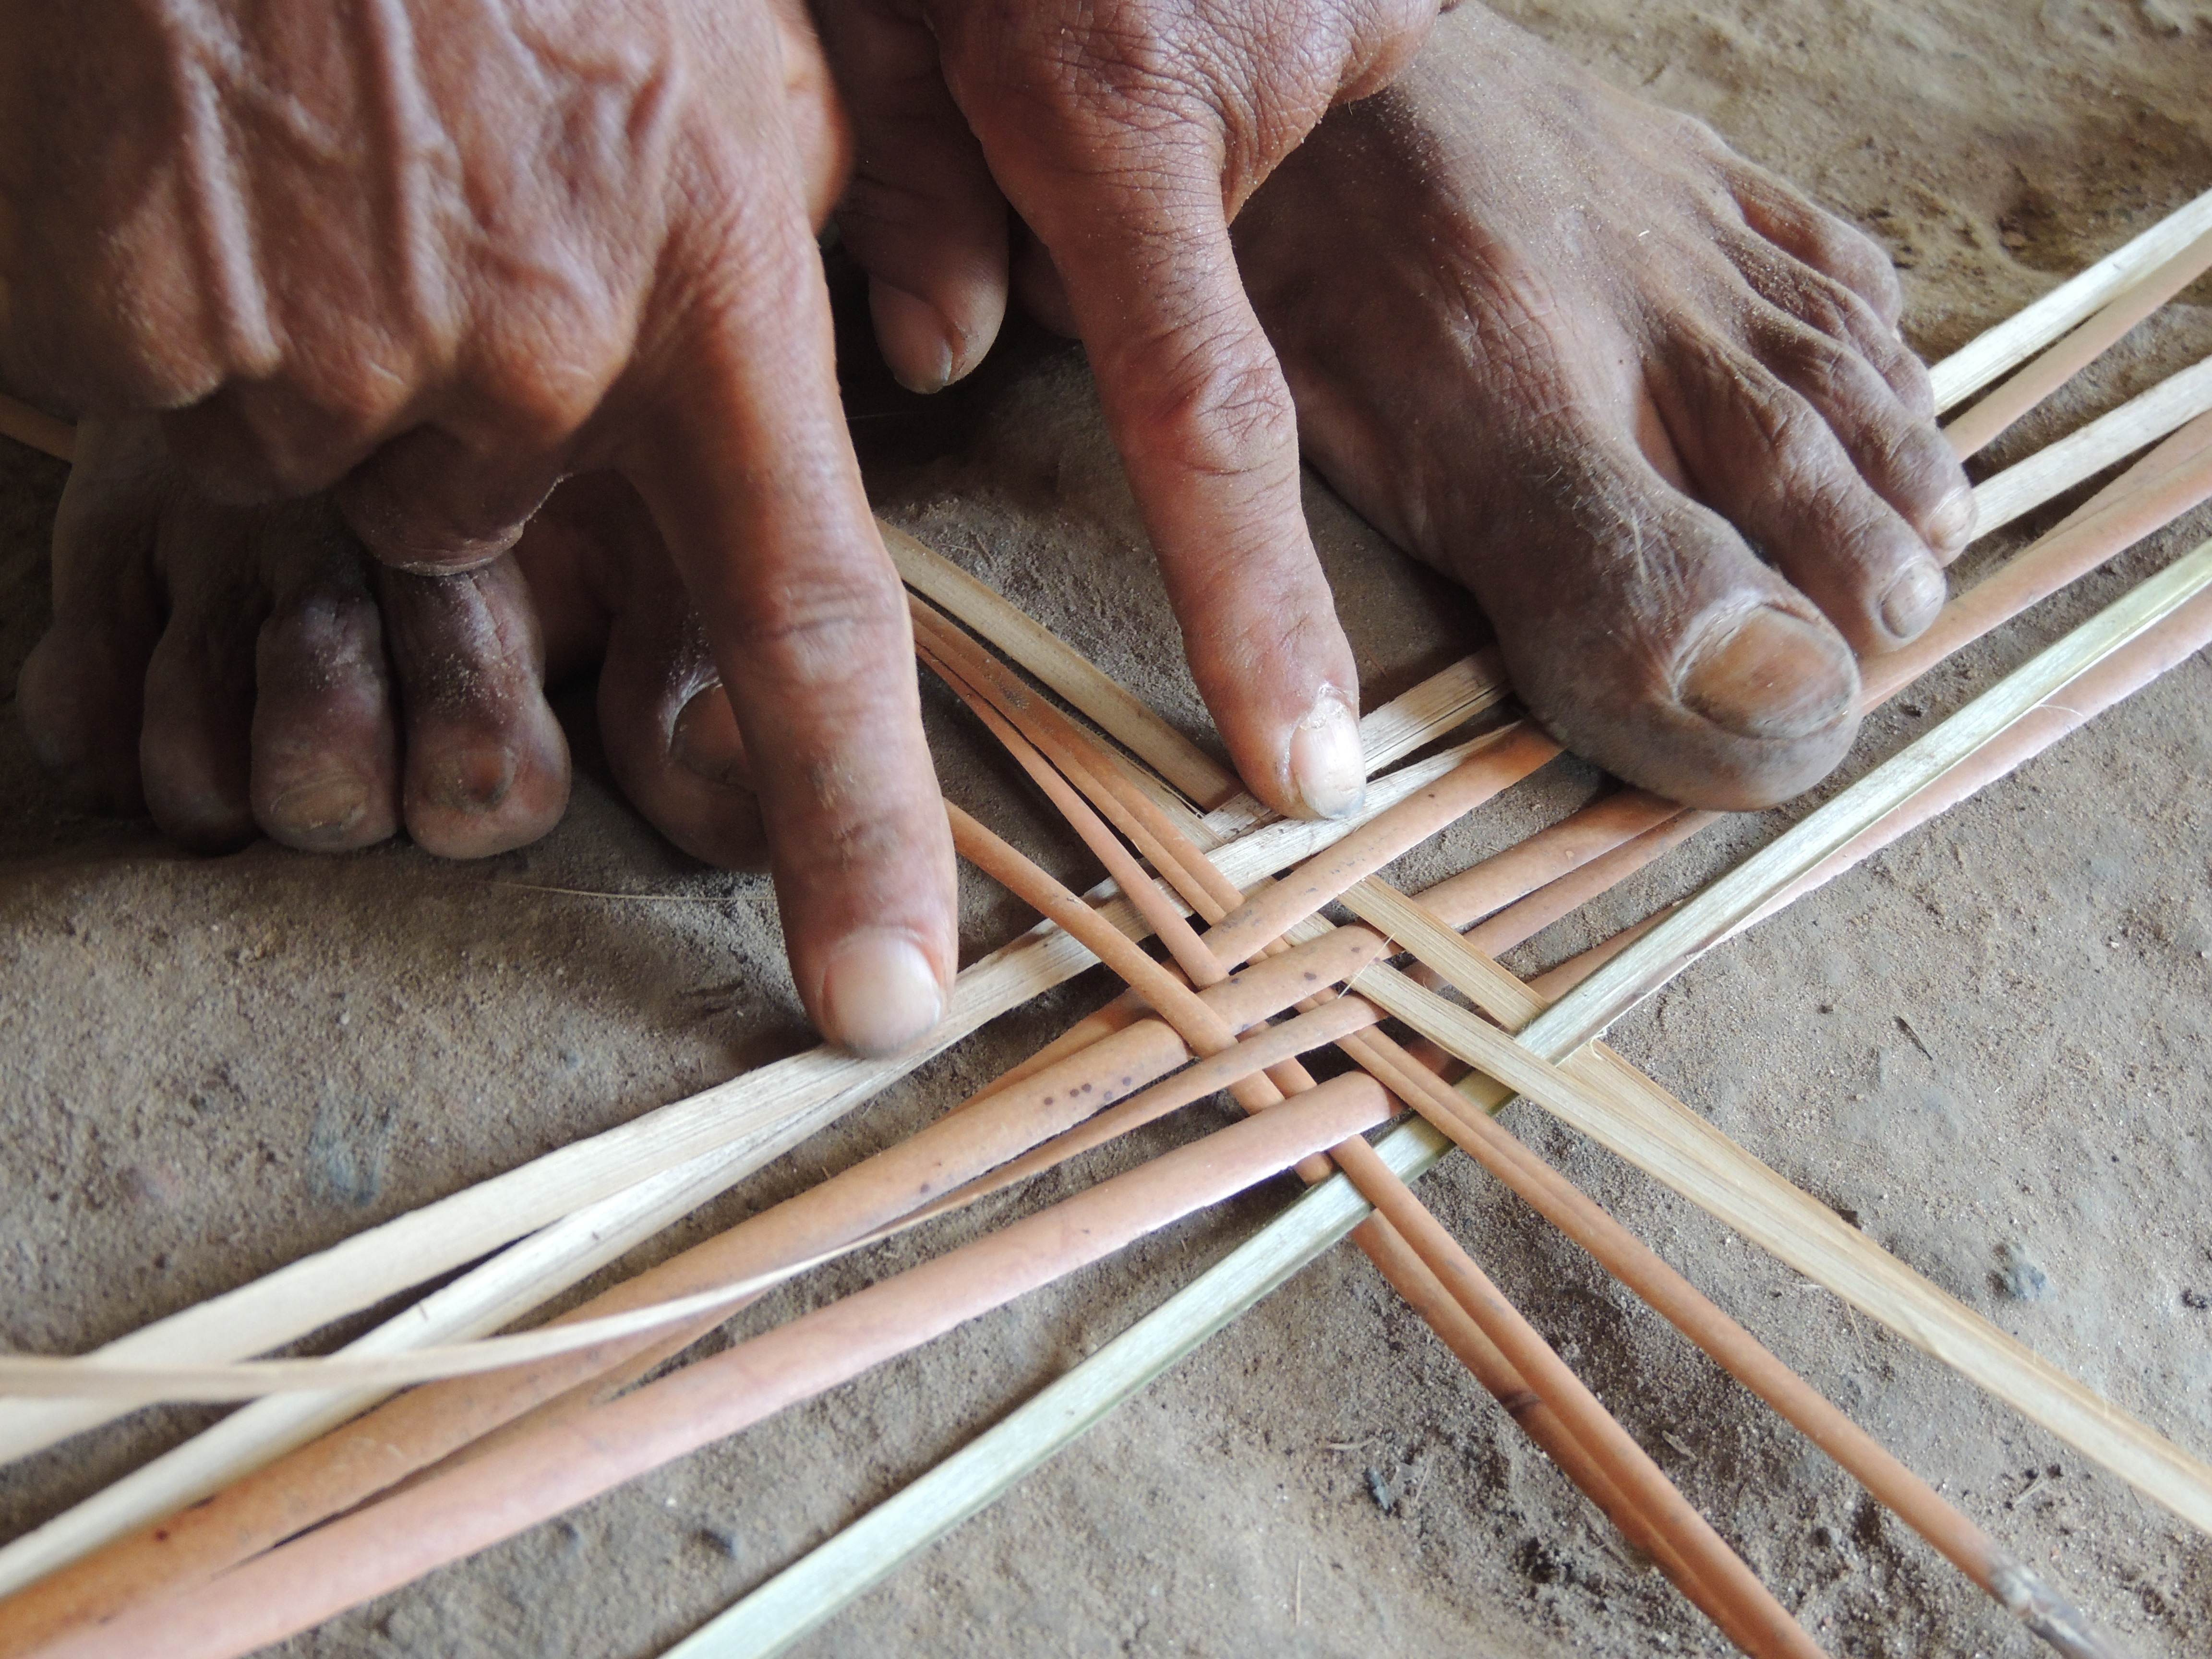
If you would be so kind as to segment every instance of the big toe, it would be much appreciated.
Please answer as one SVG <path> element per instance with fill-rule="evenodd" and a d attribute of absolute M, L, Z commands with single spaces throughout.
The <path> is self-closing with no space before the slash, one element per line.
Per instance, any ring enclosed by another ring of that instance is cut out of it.
<path fill-rule="evenodd" d="M 1761 562 L 1727 524 L 1629 459 L 1606 478 L 1589 481 L 1589 492 L 1609 491 L 1613 506 L 1594 536 L 1588 513 L 1557 523 L 1541 556 L 1525 556 L 1535 529 L 1518 544 L 1523 557 L 1491 562 L 1474 583 L 1497 624 L 1512 678 L 1534 714 L 1565 744 L 1630 781 L 1693 806 L 1739 811 L 1769 805 L 1808 788 L 1842 759 L 1856 730 L 1861 678 L 1851 647 L 1820 610 Z"/>

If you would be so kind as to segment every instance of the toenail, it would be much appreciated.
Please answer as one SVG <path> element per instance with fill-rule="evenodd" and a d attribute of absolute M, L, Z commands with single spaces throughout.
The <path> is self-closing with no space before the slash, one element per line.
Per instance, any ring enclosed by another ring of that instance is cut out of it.
<path fill-rule="evenodd" d="M 1321 818 L 1340 819 L 1356 811 L 1364 800 L 1365 781 L 1364 756 L 1357 717 L 1346 696 L 1334 685 L 1324 685 L 1311 709 L 1293 732 L 1289 748 L 1289 768 L 1292 783 L 1309 811 Z"/>
<path fill-rule="evenodd" d="M 825 1036 L 863 1054 L 885 1054 L 912 1043 L 936 1026 L 945 1004 L 938 977 L 921 950 L 908 934 L 885 928 L 865 928 L 850 935 L 837 947 L 823 973 L 820 999 Z"/>
<path fill-rule="evenodd" d="M 719 682 L 694 695 L 678 715 L 671 738 L 671 755 L 687 769 L 717 784 L 744 788 L 751 787 L 744 744 L 730 702 Z"/>
<path fill-rule="evenodd" d="M 516 778 L 513 756 L 502 747 L 477 745 L 452 750 L 429 773 L 425 793 L 434 804 L 457 811 L 480 812 L 494 810 L 504 801 Z"/>
<path fill-rule="evenodd" d="M 1882 598 L 1881 611 L 1883 624 L 1894 637 L 1903 641 L 1917 636 L 1934 619 L 1948 596 L 1948 586 L 1943 574 L 1932 559 L 1917 560 L 1895 579 Z"/>
<path fill-rule="evenodd" d="M 896 380 L 909 391 L 927 395 L 943 390 L 952 380 L 954 331 L 937 307 L 917 295 L 879 281 L 871 287 L 871 310 L 882 351 Z"/>
<path fill-rule="evenodd" d="M 307 836 L 321 836 L 349 830 L 356 824 L 368 805 L 368 793 L 358 776 L 342 775 L 294 786 L 276 796 L 269 807 L 270 822 L 289 833 Z"/>
<path fill-rule="evenodd" d="M 1677 698 L 1689 710 L 1738 735 L 1765 740 L 1792 741 L 1823 731 L 1850 715 L 1860 689 L 1856 663 L 1845 644 L 1832 630 L 1771 606 L 1760 606 L 1692 647 L 1678 678 Z"/>
<path fill-rule="evenodd" d="M 1956 554 L 1972 540 L 1978 514 L 1972 488 L 1961 485 L 1947 496 L 1929 516 L 1926 530 L 1930 545 L 1936 551 L 1948 556 Z"/>

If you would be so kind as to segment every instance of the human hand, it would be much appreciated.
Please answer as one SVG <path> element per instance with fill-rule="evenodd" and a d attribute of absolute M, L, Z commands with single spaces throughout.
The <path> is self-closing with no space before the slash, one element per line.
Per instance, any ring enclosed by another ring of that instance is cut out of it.
<path fill-rule="evenodd" d="M 76 416 L 161 411 L 167 453 L 200 489 L 237 501 L 331 488 L 344 520 L 380 560 L 416 573 L 475 569 L 495 562 L 563 473 L 608 466 L 637 486 L 702 614 L 763 816 L 799 994 L 824 1035 L 868 1049 L 901 1046 L 935 1023 L 956 962 L 951 848 L 921 731 L 902 592 L 873 527 L 836 400 L 828 304 L 812 235 L 842 179 L 844 136 L 818 52 L 796 2 L 647 0 L 275 8 L 235 0 L 181 9 L 102 0 L 90 7 L 7 6 L 9 48 L 0 65 L 0 371 L 15 388 Z"/>
<path fill-rule="evenodd" d="M 1247 198 L 1335 103 L 1379 89 L 1412 59 L 1436 13 L 1432 0 L 818 0 L 823 40 L 856 122 L 857 172 L 838 214 L 846 243 L 872 276 L 872 305 L 879 338 L 895 372 L 916 390 L 934 390 L 970 369 L 991 343 L 1013 277 L 1046 314 L 1061 310 L 1088 349 L 1100 395 L 1182 624 L 1193 672 L 1242 774 L 1263 800 L 1300 816 L 1338 816 L 1356 807 L 1364 789 L 1356 672 L 1302 516 L 1296 419 L 1284 378 L 1240 283 L 1227 228 Z M 1038 245 L 1009 258 L 1008 202 Z"/>

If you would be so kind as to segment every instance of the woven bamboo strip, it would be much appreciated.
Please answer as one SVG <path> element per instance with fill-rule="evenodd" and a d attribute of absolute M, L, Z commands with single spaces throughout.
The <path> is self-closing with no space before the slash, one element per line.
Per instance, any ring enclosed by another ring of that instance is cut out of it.
<path fill-rule="evenodd" d="M 779 1651 L 933 1540 L 984 1507 L 1346 1235 L 1365 1212 L 1348 1182 L 1332 1182 L 1313 1191 L 1209 1271 L 1008 1417 L 672 1650 L 669 1659 L 760 1659 Z M 1448 1144 L 1428 1125 L 1404 1126 L 1378 1143 L 1377 1152 L 1407 1180 L 1430 1167 Z M 1958 1367 L 1993 1392 L 2009 1399 L 2001 1366 Z M 2185 1456 L 2174 1452 L 2182 1481 L 2162 1483 L 2212 1492 Z M 1577 1070 L 1612 1069 L 1612 1057 L 1601 1048 L 1575 1064 Z M 1911 1322 L 1905 1334 L 1923 1336 L 1948 1322 L 1941 1307 L 1930 1324 Z M 1674 920 L 1670 915 L 1641 931 L 1630 951 Z M 1577 992 L 1559 1003 L 1572 1020 Z M 1695 1115 L 1678 1106 L 1683 1118 L 1711 1133 Z M 2023 1362 L 2032 1369 L 2042 1364 L 2028 1353 Z M 1597 971 L 1617 964 L 1625 949 Z"/>
<path fill-rule="evenodd" d="M 2212 191 L 2208 191 L 2003 322 L 1984 332 L 1929 370 L 1936 408 L 1940 414 L 1960 404 L 2063 336 L 2212 228 Z"/>
<path fill-rule="evenodd" d="M 1730 1370 L 1826 1449 L 1980 1584 L 2065 1653 L 2108 1654 L 2080 1613 L 1829 1405 L 1632 1237 L 1483 1115 L 1468 1113 L 1461 1097 L 1418 1066 L 1380 1034 L 1354 1036 L 1377 1018 L 1364 996 L 1351 994 L 1310 1007 L 1291 1025 L 1337 1031 L 1340 1047 L 1400 1097 L 1431 1115 L 1441 1105 L 1446 1131 Z M 1443 919 L 1370 875 L 1346 890 L 1343 902 L 1510 1029 L 1527 1024 L 1545 1005 Z M 1188 1073 L 1169 1085 L 1145 1092 L 993 1175 L 993 1188 L 1192 1099 Z M 1441 1011 L 1496 1050 L 1503 1041 L 1430 996 L 1403 994 L 1396 975 L 1377 961 L 1360 969 L 1347 991 L 1367 990 L 1420 1030 Z M 1372 1224 L 1355 1234 L 1415 1305 L 1425 1307 L 1443 1293 L 1441 1281 L 1407 1281 L 1401 1236 L 1368 1237 Z M 1757 1638 L 1731 1601 L 1678 1572 L 1673 1576 L 1740 1642 Z M 1591 1494 L 1604 1506 L 1625 1502 L 1624 1531 L 1667 1528 L 1624 1497 L 1601 1469 Z M 1505 1359 L 1485 1338 L 1470 1352 L 1454 1348 L 1503 1400 L 1512 1397 L 1492 1374 Z M 1192 879 L 1182 896 L 1210 921 L 1218 922 L 1234 895 Z M 1218 975 L 1218 963 L 1197 960 L 1204 948 L 1186 944 L 1180 952 L 1194 979 Z M 1188 872 L 1205 860 L 1193 848 L 1157 863 Z M 1074 820 L 1092 849 L 1107 857 L 1103 825 Z M 1277 1029 L 1293 1053 L 1304 1050 L 1286 1027 Z"/>

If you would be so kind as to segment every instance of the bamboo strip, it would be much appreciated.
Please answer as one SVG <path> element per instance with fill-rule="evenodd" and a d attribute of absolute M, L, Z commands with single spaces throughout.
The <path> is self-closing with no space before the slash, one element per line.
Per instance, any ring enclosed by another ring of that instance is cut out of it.
<path fill-rule="evenodd" d="M 1202 810 L 1211 810 L 1233 796 L 1241 787 L 1234 775 L 1208 757 L 1133 694 L 1000 594 L 911 536 L 878 520 L 878 530 L 902 580 L 930 602 L 994 639 L 1006 653 L 1152 767 Z"/>
<path fill-rule="evenodd" d="M 521 1529 L 534 1512 L 558 1513 L 691 1449 L 726 1436 L 1109 1253 L 1162 1224 L 1214 1203 L 1384 1119 L 1389 1109 L 1371 1079 L 1342 1077 L 1285 1106 L 1229 1127 L 951 1252 L 681 1370 L 547 1433 L 556 1455 L 538 1443 L 505 1445 L 255 1559 L 187 1595 L 152 1602 L 53 1646 L 52 1656 L 218 1659 L 270 1643 Z"/>
<path fill-rule="evenodd" d="M 2208 191 L 2003 322 L 1989 330 L 1929 369 L 1935 406 L 1940 414 L 1964 401 L 2064 335 L 2212 228 L 2212 191 Z"/>
<path fill-rule="evenodd" d="M 1623 788 L 1598 799 L 1562 820 L 1427 890 L 1423 903 L 1454 925 L 1464 928 L 1682 812 L 1680 805 L 1638 789 Z"/>
<path fill-rule="evenodd" d="M 2212 408 L 2212 359 L 2208 359 L 2175 374 L 2081 428 L 1984 482 L 1974 489 L 1978 535 L 1989 535 L 2060 493 L 2167 434 Z"/>
<path fill-rule="evenodd" d="M 2049 397 L 2212 265 L 2212 228 L 2154 270 L 1944 429 L 1954 453 L 1962 459 L 1971 457 Z"/>

